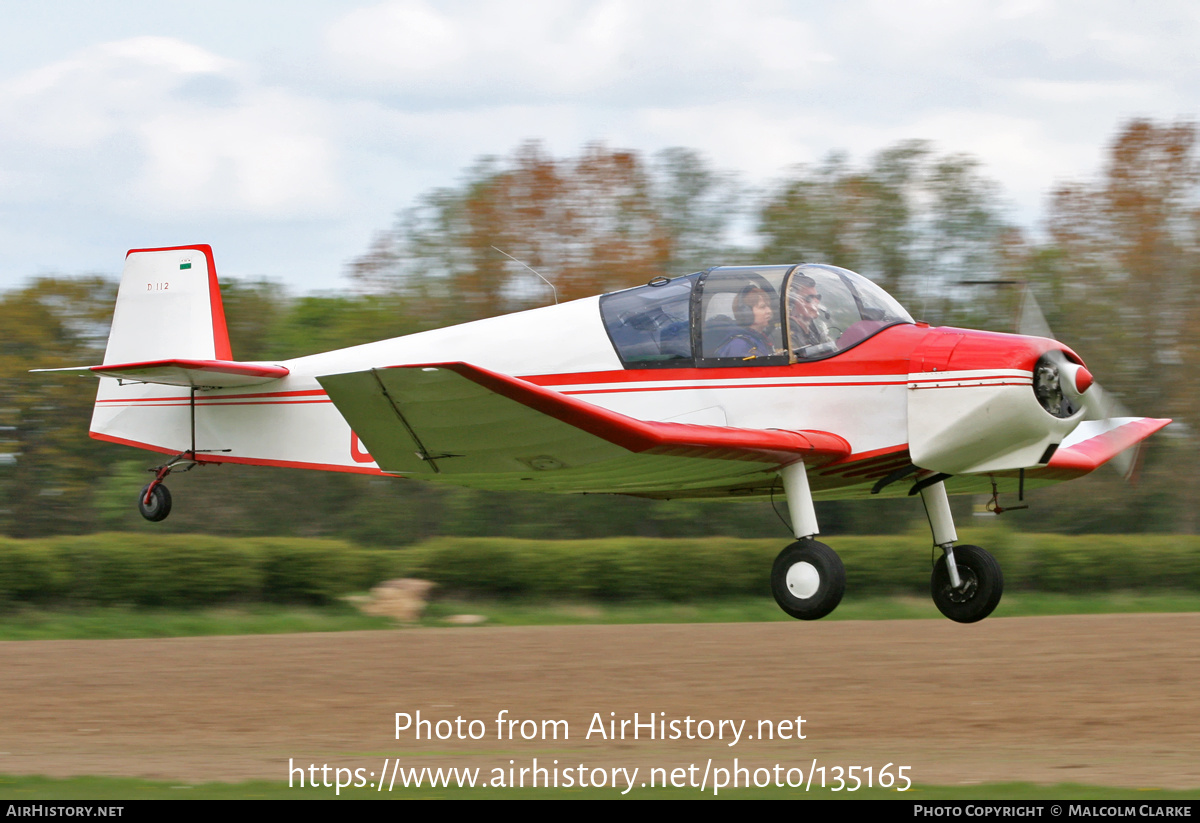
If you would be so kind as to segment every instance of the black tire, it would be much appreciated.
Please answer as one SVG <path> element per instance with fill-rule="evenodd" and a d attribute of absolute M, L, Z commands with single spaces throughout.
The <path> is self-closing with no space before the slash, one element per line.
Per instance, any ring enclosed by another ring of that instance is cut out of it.
<path fill-rule="evenodd" d="M 150 504 L 145 503 L 147 491 L 150 487 L 150 483 L 142 489 L 138 499 L 138 508 L 141 515 L 146 519 L 153 522 L 163 521 L 171 512 L 172 500 L 169 490 L 162 484 L 156 485 L 150 496 Z"/>
<path fill-rule="evenodd" d="M 845 568 L 839 556 L 829 546 L 811 539 L 804 539 L 791 544 L 780 553 L 774 562 L 771 578 L 772 591 L 777 603 L 784 612 L 797 619 L 812 620 L 822 618 L 834 610 L 842 599 L 845 589 Z"/>
<path fill-rule="evenodd" d="M 931 581 L 931 592 L 933 600 L 939 611 L 948 618 L 959 623 L 971 623 L 979 621 L 991 614 L 1001 600 L 1003 589 L 1003 578 L 1000 565 L 992 555 L 978 546 L 964 545 L 953 549 L 956 567 L 963 585 L 957 590 L 951 586 L 946 560 L 944 554 L 935 564 Z"/>

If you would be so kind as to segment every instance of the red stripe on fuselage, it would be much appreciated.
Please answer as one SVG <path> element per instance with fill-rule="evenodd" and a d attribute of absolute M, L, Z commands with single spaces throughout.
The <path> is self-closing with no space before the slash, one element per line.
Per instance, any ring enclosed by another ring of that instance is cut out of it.
<path fill-rule="evenodd" d="M 890 327 L 848 350 L 824 359 L 796 364 L 772 366 L 739 366 L 712 368 L 667 368 L 614 370 L 568 374 L 550 374 L 523 376 L 524 380 L 548 387 L 587 383 L 615 383 L 649 381 L 706 381 L 722 379 L 736 379 L 750 372 L 756 377 L 795 377 L 799 375 L 818 377 L 843 378 L 848 375 L 860 376 L 908 374 L 912 350 L 932 331 L 927 327 L 904 324 Z"/>
<path fill-rule="evenodd" d="M 393 473 L 385 472 L 377 468 L 296 461 L 240 457 L 228 455 L 199 453 L 195 457 L 198 463 L 225 463 L 302 469 L 389 476 L 399 476 Z M 95 439 L 164 454 L 175 455 L 181 453 L 177 450 L 91 431 L 90 436 Z"/>
<path fill-rule="evenodd" d="M 838 381 L 783 383 L 732 383 L 727 381 L 763 379 L 772 377 L 758 369 L 754 375 L 732 376 L 712 370 L 701 373 L 705 383 L 693 382 L 695 378 L 670 385 L 636 386 L 556 390 L 565 395 L 611 394 L 617 393 L 696 390 L 734 389 L 900 386 L 921 383 L 955 382 L 963 385 L 942 387 L 951 388 L 985 385 L 1001 386 L 1030 384 L 1032 378 L 1016 378 L 1009 376 L 938 377 L 921 380 L 855 380 L 850 376 Z M 243 405 L 255 403 L 235 403 L 229 401 L 262 398 L 261 404 L 329 402 L 323 390 L 247 393 L 196 396 L 197 405 Z M 548 388 L 564 385 L 592 385 L 618 382 L 609 378 L 610 372 L 564 375 L 531 375 L 517 378 L 533 384 Z M 97 403 L 120 405 L 174 403 L 189 403 L 187 396 L 156 396 L 139 398 L 100 398 Z M 624 383 L 650 382 L 659 383 L 670 382 L 664 378 L 662 369 L 619 372 Z M 276 399 L 307 397 L 321 398 L 307 401 Z M 563 382 L 564 377 L 571 377 L 571 382 Z"/>
<path fill-rule="evenodd" d="M 689 382 L 683 382 L 679 385 L 639 387 L 564 390 L 560 393 L 568 395 L 605 394 L 640 392 L 729 389 L 792 388 L 870 386 L 907 385 L 907 380 L 891 381 L 854 382 L 850 381 L 810 383 L 766 383 L 705 385 Z"/>
<path fill-rule="evenodd" d="M 609 388 L 571 389 L 559 390 L 565 395 L 609 394 L 639 392 L 730 389 L 814 388 L 821 387 L 856 387 L 901 386 L 929 383 L 955 383 L 959 385 L 945 385 L 937 388 L 960 388 L 982 386 L 1030 385 L 1033 379 L 1007 376 L 980 376 L 948 378 L 944 377 L 921 380 L 900 379 L 887 381 L 881 380 L 872 381 L 847 379 L 842 381 L 812 382 L 737 383 L 717 382 L 719 378 L 711 379 L 708 385 L 682 380 L 678 385 L 628 386 Z M 648 377 L 640 382 L 663 382 L 660 378 Z M 537 379 L 521 378 L 538 385 Z M 637 379 L 630 379 L 625 382 L 639 382 Z M 577 385 L 588 381 L 578 381 Z"/>

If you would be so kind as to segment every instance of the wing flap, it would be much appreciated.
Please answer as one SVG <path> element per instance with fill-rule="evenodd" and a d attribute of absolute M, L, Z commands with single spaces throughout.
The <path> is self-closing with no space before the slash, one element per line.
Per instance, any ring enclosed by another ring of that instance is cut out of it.
<path fill-rule="evenodd" d="M 397 473 L 444 474 L 449 481 L 491 488 L 524 488 L 563 491 L 611 491 L 630 492 L 741 485 L 770 477 L 779 467 L 803 458 L 816 466 L 850 454 L 849 443 L 830 433 L 747 429 L 638 420 L 515 378 L 463 363 L 433 363 L 318 377 L 319 381 L 381 468 Z"/>

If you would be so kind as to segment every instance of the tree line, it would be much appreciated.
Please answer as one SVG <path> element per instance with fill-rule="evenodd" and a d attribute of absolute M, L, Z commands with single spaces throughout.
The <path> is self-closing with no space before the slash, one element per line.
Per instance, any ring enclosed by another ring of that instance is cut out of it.
<path fill-rule="evenodd" d="M 525 143 L 507 156 L 482 158 L 453 186 L 430 191 L 396 217 L 349 266 L 350 288 L 343 293 L 294 296 L 269 279 L 221 284 L 235 357 L 248 360 L 278 360 L 547 304 L 551 283 L 562 301 L 715 266 L 747 263 L 828 262 L 858 271 L 890 291 L 918 320 L 1014 332 L 1022 290 L 1032 288 L 1057 336 L 1082 354 L 1095 376 L 1138 414 L 1174 418 L 1178 424 L 1152 440 L 1139 485 L 1129 488 L 1113 472 L 1035 492 L 1032 510 L 1011 515 L 1014 527 L 1064 531 L 1197 531 L 1200 475 L 1194 410 L 1200 402 L 1200 165 L 1195 124 L 1133 120 L 1117 130 L 1103 166 L 1092 179 L 1057 183 L 1050 195 L 1044 231 L 1034 236 L 1007 217 L 1000 189 L 970 156 L 941 154 L 920 140 L 899 143 L 856 165 L 840 154 L 791 170 L 772 186 L 756 191 L 688 149 L 671 149 L 652 156 L 590 144 L 573 157 L 555 158 L 538 142 Z M 436 488 L 412 481 L 237 466 L 207 466 L 172 479 L 180 504 L 166 523 L 144 526 L 132 503 L 155 456 L 89 439 L 86 433 L 94 391 L 90 378 L 28 374 L 28 368 L 100 363 L 117 284 L 99 277 L 40 278 L 0 296 L 0 532 L 16 537 L 147 528 L 247 535 L 345 536 L 370 545 L 402 545 L 438 535 L 545 537 L 738 535 L 744 537 L 785 536 L 771 503 L 693 503 L 598 496 L 571 498 Z M 923 527 L 923 514 L 908 501 L 821 504 L 822 531 L 876 533 Z"/>

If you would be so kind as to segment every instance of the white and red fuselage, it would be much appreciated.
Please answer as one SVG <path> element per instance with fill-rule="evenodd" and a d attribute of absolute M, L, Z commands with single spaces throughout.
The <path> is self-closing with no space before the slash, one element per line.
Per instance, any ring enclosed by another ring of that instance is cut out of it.
<path fill-rule="evenodd" d="M 104 365 L 91 426 L 92 437 L 172 455 L 193 451 L 198 462 L 225 462 L 373 474 L 410 475 L 479 487 L 632 493 L 660 497 L 752 495 L 769 492 L 791 446 L 782 437 L 806 438 L 812 494 L 819 500 L 907 492 L 907 484 L 876 485 L 896 472 L 945 473 L 951 493 L 1014 489 L 1022 469 L 1030 486 L 1078 477 L 1169 422 L 1140 418 L 1085 422 L 1082 410 L 1062 417 L 1049 413 L 1033 392 L 1036 367 L 1053 350 L 1080 371 L 1083 361 L 1055 340 L 894 322 L 840 351 L 797 362 L 749 358 L 735 365 L 697 355 L 689 361 L 631 363 L 615 343 L 614 318 L 602 316 L 601 298 L 595 297 L 275 363 L 238 363 L 229 348 L 210 249 L 196 247 L 131 251 Z M 672 457 L 674 462 L 601 464 L 608 458 L 592 441 L 631 451 Z M 487 460 L 471 465 L 471 448 L 488 452 Z M 570 430 L 542 440 L 542 428 Z M 411 451 L 419 460 L 412 469 L 402 458 Z"/>

